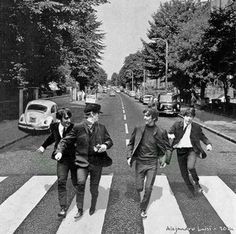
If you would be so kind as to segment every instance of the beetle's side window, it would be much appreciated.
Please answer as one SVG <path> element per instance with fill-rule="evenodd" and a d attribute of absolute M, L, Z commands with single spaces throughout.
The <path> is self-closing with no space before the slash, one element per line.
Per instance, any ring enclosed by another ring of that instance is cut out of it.
<path fill-rule="evenodd" d="M 56 111 L 56 106 L 54 104 L 51 109 L 51 113 L 55 113 Z"/>

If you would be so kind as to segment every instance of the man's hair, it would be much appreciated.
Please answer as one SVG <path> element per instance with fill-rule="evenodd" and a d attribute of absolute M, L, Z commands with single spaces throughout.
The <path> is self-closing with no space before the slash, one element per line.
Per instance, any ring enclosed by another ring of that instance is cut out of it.
<path fill-rule="evenodd" d="M 64 119 L 67 115 L 70 119 L 72 116 L 72 114 L 70 109 L 68 108 L 61 108 L 60 110 L 59 108 L 56 114 L 56 118 L 59 120 L 62 120 L 63 117 Z"/>
<path fill-rule="evenodd" d="M 157 109 L 154 108 L 154 107 L 150 107 L 146 109 L 142 112 L 145 114 L 152 117 L 152 120 L 153 118 L 156 122 L 158 119 L 159 114 L 157 110 Z"/>
<path fill-rule="evenodd" d="M 190 108 L 186 109 L 183 113 L 183 116 L 190 116 L 195 117 L 195 108 Z"/>

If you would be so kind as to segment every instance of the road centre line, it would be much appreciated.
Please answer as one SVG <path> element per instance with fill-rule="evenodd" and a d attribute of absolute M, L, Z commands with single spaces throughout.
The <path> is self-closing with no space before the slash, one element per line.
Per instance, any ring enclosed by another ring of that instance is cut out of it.
<path fill-rule="evenodd" d="M 124 120 L 126 120 L 126 115 L 124 113 Z"/>
<path fill-rule="evenodd" d="M 75 221 L 74 216 L 77 212 L 76 200 L 74 198 L 68 210 L 66 218 L 62 222 L 56 234 L 62 234 L 66 233 L 75 234 L 101 233 L 108 202 L 109 194 L 113 175 L 102 175 L 99 185 L 99 194 L 95 213 L 91 217 L 88 212 L 90 205 L 91 201 L 91 197 L 89 189 L 90 187 L 90 176 L 86 182 L 86 186 L 84 200 L 84 213 L 82 217 L 77 221 Z"/>
<path fill-rule="evenodd" d="M 126 147 L 129 143 L 129 139 L 126 139 Z"/>
<path fill-rule="evenodd" d="M 125 130 L 126 134 L 130 133 L 128 131 L 128 126 L 126 122 L 125 125 Z"/>
<path fill-rule="evenodd" d="M 57 178 L 56 176 L 34 176 L 29 180 L 19 189 L 2 203 L 0 207 L 0 227 L 1 233 L 8 234 L 12 234 L 18 227 L 23 221 L 31 211 L 40 201 L 54 183 L 56 182 Z"/>

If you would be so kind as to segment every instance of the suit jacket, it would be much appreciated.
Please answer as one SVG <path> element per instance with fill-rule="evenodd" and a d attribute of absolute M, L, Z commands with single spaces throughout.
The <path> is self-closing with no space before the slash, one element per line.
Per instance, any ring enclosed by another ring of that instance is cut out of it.
<path fill-rule="evenodd" d="M 190 135 L 190 140 L 193 147 L 194 152 L 196 153 L 199 158 L 202 153 L 202 158 L 204 158 L 207 156 L 203 149 L 202 148 L 200 142 L 201 141 L 205 144 L 212 144 L 202 131 L 202 129 L 200 125 L 194 122 L 192 122 L 192 125 Z M 169 133 L 170 134 L 174 134 L 175 136 L 175 137 L 172 143 L 172 147 L 178 143 L 180 141 L 184 134 L 184 122 L 182 121 L 178 121 L 174 123 L 174 125 L 170 128 Z"/>
<path fill-rule="evenodd" d="M 46 139 L 42 145 L 45 149 L 50 145 L 54 143 L 55 142 L 54 146 L 54 150 L 51 157 L 53 158 L 51 159 L 55 159 L 55 155 L 57 147 L 61 139 L 62 139 L 60 134 L 59 131 L 59 122 L 55 122 L 50 125 L 50 132 L 51 132 L 47 139 Z M 71 147 L 66 147 L 68 148 L 64 150 L 62 158 L 60 161 L 62 161 L 68 159 L 74 158 L 75 151 L 75 147 L 73 144 L 69 146 Z M 63 134 L 63 136 L 66 136 L 72 129 L 74 125 L 75 124 L 70 123 L 66 130 Z"/>
<path fill-rule="evenodd" d="M 127 145 L 128 149 L 127 154 L 127 159 L 130 158 L 131 158 L 131 167 L 133 162 L 138 156 L 137 153 L 137 149 L 141 141 L 145 129 L 145 125 L 141 125 L 143 126 L 136 126 L 133 131 L 130 138 L 129 144 Z M 166 131 L 164 131 L 157 126 L 155 124 L 155 129 L 153 135 L 160 150 L 160 154 L 156 156 L 159 157 L 164 156 L 167 152 L 168 156 L 166 163 L 169 163 L 170 157 L 169 153 L 170 155 L 171 146 L 170 146 Z"/>
<path fill-rule="evenodd" d="M 89 155 L 90 139 L 90 131 L 86 122 L 87 121 L 82 121 L 82 122 L 74 126 L 72 130 L 66 137 L 62 139 L 58 145 L 57 152 L 59 152 L 63 153 L 69 145 L 74 143 L 76 144 L 75 155 L 75 165 L 78 166 L 83 167 L 87 167 L 89 164 Z M 108 150 L 113 144 L 112 139 L 111 139 L 109 134 L 105 126 L 97 122 L 95 123 L 94 124 L 94 130 L 95 138 L 94 146 L 97 144 L 106 144 Z"/>

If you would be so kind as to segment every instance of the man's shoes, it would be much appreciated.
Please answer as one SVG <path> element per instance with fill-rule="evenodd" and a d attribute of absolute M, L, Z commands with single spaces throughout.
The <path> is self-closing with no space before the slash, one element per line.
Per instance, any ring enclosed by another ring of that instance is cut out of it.
<path fill-rule="evenodd" d="M 66 216 L 66 210 L 63 208 L 62 207 L 59 213 L 58 212 L 58 217 L 60 217 L 65 218 Z"/>
<path fill-rule="evenodd" d="M 78 210 L 77 214 L 73 217 L 76 219 L 80 219 L 78 218 L 82 217 L 83 213 L 83 210 L 82 209 L 78 209 Z"/>
<path fill-rule="evenodd" d="M 92 208 L 92 206 L 89 210 L 89 215 L 93 215 L 95 212 L 95 208 Z"/>
<path fill-rule="evenodd" d="M 145 210 L 141 210 L 141 217 L 143 218 L 147 218 L 147 212 Z"/>
<path fill-rule="evenodd" d="M 200 194 L 204 191 L 203 190 L 199 183 L 197 183 L 195 184 L 196 188 L 196 192 Z"/>

